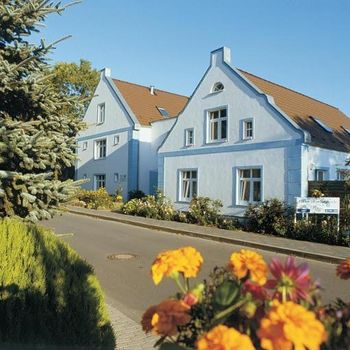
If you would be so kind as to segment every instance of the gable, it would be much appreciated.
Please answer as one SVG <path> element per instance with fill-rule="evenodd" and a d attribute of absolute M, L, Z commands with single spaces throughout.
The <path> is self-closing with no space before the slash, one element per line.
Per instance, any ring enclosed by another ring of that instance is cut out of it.
<path fill-rule="evenodd" d="M 168 114 L 167 118 L 175 117 L 181 112 L 188 100 L 188 97 L 157 89 L 154 89 L 154 94 L 151 94 L 149 87 L 139 85 L 115 79 L 113 79 L 113 82 L 131 109 L 141 125 L 150 125 L 151 122 L 164 119 L 164 117 L 161 113 L 160 109 L 165 109 Z"/>
<path fill-rule="evenodd" d="M 266 94 L 272 96 L 277 106 L 281 109 L 299 125 L 304 130 L 308 132 L 311 136 L 311 144 L 314 146 L 346 152 L 350 151 L 350 134 L 345 130 L 350 128 L 350 119 L 337 108 L 300 93 L 256 76 L 243 70 L 239 70 L 246 78 Z M 325 130 L 319 125 L 315 121 L 312 117 L 318 118 L 322 122 L 333 130 L 331 133 Z"/>

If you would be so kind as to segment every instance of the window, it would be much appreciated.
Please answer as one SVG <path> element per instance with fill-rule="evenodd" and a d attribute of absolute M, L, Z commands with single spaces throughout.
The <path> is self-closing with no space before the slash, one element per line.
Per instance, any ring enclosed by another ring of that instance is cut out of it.
<path fill-rule="evenodd" d="M 94 182 L 95 186 L 95 190 L 101 188 L 105 188 L 106 186 L 106 175 L 104 174 L 98 174 L 100 175 L 95 175 L 94 179 L 96 180 Z"/>
<path fill-rule="evenodd" d="M 322 169 L 316 169 L 315 172 L 315 181 L 326 181 L 328 178 L 328 170 Z"/>
<path fill-rule="evenodd" d="M 87 150 L 88 143 L 85 141 L 86 142 L 83 142 L 82 148 L 83 152 L 85 150 Z"/>
<path fill-rule="evenodd" d="M 253 137 L 253 121 L 252 119 L 248 119 L 243 121 L 243 139 L 252 139 Z"/>
<path fill-rule="evenodd" d="M 115 183 L 119 182 L 119 173 L 114 173 L 114 182 L 117 182 Z"/>
<path fill-rule="evenodd" d="M 221 109 L 213 111 L 210 111 L 208 115 L 208 138 L 209 142 L 222 141 L 228 140 L 227 139 L 227 109 L 225 108 L 226 109 Z"/>
<path fill-rule="evenodd" d="M 95 159 L 99 159 L 107 157 L 106 156 L 106 139 L 101 139 L 103 140 L 99 140 L 95 141 Z"/>
<path fill-rule="evenodd" d="M 118 145 L 120 140 L 120 139 L 119 135 L 115 135 L 113 139 L 113 145 Z"/>
<path fill-rule="evenodd" d="M 311 118 L 322 128 L 326 131 L 330 133 L 332 133 L 333 130 L 323 122 L 319 119 L 316 117 L 312 116 Z"/>
<path fill-rule="evenodd" d="M 180 172 L 180 193 L 179 197 L 180 201 L 190 202 L 191 201 L 193 197 L 197 196 L 197 170 L 184 170 Z"/>
<path fill-rule="evenodd" d="M 339 181 L 343 181 L 348 180 L 350 174 L 350 170 L 346 169 L 337 169 L 337 180 Z"/>
<path fill-rule="evenodd" d="M 164 108 L 160 107 L 157 107 L 157 108 L 161 115 L 165 118 L 169 117 L 169 115 L 168 111 Z"/>
<path fill-rule="evenodd" d="M 104 103 L 97 105 L 97 124 L 103 124 L 105 120 L 105 105 Z"/>
<path fill-rule="evenodd" d="M 220 82 L 216 82 L 218 83 L 215 83 L 212 89 L 212 92 L 219 92 L 224 90 L 224 85 Z"/>
<path fill-rule="evenodd" d="M 249 203 L 254 203 L 262 201 L 262 190 L 261 169 L 259 168 L 253 168 L 249 169 L 238 169 L 239 177 L 239 193 L 238 191 L 239 199 L 239 204 L 245 205 Z"/>
<path fill-rule="evenodd" d="M 185 145 L 188 146 L 193 146 L 194 144 L 194 129 L 186 129 L 185 132 Z"/>

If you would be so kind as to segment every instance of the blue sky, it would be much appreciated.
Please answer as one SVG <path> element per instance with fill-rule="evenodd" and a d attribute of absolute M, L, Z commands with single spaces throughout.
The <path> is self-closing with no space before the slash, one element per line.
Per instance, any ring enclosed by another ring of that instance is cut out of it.
<path fill-rule="evenodd" d="M 222 46 L 230 47 L 233 65 L 257 75 L 304 93 L 338 107 L 350 117 L 350 1 L 346 0 L 205 0 L 84 0 L 81 4 L 71 7 L 61 16 L 51 15 L 46 23 L 47 27 L 41 34 L 49 42 L 71 33 L 72 38 L 60 44 L 52 55 L 53 61 L 78 61 L 81 57 L 90 60 L 95 68 L 111 67 L 113 77 L 146 85 L 154 85 L 159 88 L 183 94 L 190 95 L 208 66 L 210 51 Z"/>

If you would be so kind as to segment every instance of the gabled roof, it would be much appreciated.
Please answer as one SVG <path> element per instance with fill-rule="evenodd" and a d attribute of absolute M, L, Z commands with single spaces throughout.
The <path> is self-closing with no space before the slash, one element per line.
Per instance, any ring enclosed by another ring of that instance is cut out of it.
<path fill-rule="evenodd" d="M 169 117 L 174 117 L 178 115 L 187 103 L 188 97 L 154 88 L 154 95 L 151 94 L 149 87 L 144 86 L 120 80 L 114 79 L 112 80 L 137 118 L 140 124 L 145 126 L 150 125 L 151 122 L 158 120 L 163 120 L 165 119 L 158 108 L 165 109 L 168 113 Z"/>
<path fill-rule="evenodd" d="M 350 135 L 346 129 L 350 130 L 350 119 L 342 112 L 337 108 L 313 98 L 259 77 L 245 71 L 239 70 L 244 76 L 264 93 L 273 97 L 276 105 L 297 123 L 300 127 L 311 135 L 311 145 L 344 152 L 350 152 Z M 316 122 L 316 118 L 333 131 L 331 133 Z"/>

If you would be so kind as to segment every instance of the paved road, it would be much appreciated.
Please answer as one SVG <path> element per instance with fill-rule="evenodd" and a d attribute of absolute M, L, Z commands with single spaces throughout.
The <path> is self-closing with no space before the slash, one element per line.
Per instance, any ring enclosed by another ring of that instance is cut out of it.
<path fill-rule="evenodd" d="M 142 314 L 149 305 L 160 302 L 164 298 L 173 294 L 176 289 L 170 281 L 166 280 L 158 286 L 154 286 L 150 276 L 150 266 L 156 255 L 162 251 L 189 245 L 193 246 L 201 252 L 205 261 L 200 277 L 204 277 L 216 265 L 222 265 L 226 264 L 231 253 L 242 248 L 239 246 L 177 235 L 128 225 L 120 223 L 106 221 L 70 214 L 66 214 L 43 223 L 44 225 L 55 229 L 57 234 L 68 234 L 73 233 L 73 235 L 63 235 L 62 238 L 66 241 L 82 256 L 93 265 L 107 297 L 107 302 L 138 323 Z M 313 276 L 318 277 L 324 289 L 323 297 L 325 301 L 329 301 L 338 296 L 348 299 L 349 293 L 349 284 L 338 279 L 335 275 L 335 265 L 308 260 Z M 128 260 L 107 260 L 108 255 L 121 253 L 135 254 L 135 258 Z M 260 251 L 268 261 L 274 256 L 278 256 L 283 259 L 284 255 Z"/>

